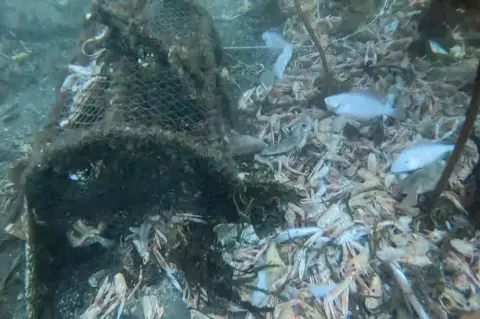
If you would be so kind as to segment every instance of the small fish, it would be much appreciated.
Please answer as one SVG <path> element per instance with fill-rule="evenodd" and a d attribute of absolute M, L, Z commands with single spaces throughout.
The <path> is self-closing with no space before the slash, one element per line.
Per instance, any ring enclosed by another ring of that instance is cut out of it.
<path fill-rule="evenodd" d="M 271 29 L 266 31 L 262 33 L 262 38 L 265 42 L 265 45 L 269 48 L 273 48 L 282 49 L 291 44 L 290 43 L 290 42 L 283 37 L 280 31 L 275 29 Z"/>
<path fill-rule="evenodd" d="M 128 287 L 126 283 L 125 279 L 122 273 L 117 273 L 114 277 L 114 284 L 116 296 L 117 296 L 120 302 L 117 312 L 116 319 L 120 319 L 121 316 L 123 312 L 124 307 L 126 300 Z"/>
<path fill-rule="evenodd" d="M 403 193 L 407 195 L 402 202 L 402 203 L 412 207 L 416 206 L 417 204 L 418 195 L 420 195 L 430 191 L 433 191 L 437 184 L 441 176 L 443 170 L 446 164 L 445 161 L 440 161 L 432 164 L 428 165 L 421 169 L 417 170 L 413 172 L 400 182 L 400 186 Z"/>
<path fill-rule="evenodd" d="M 277 78 L 282 79 L 286 68 L 286 67 L 290 61 L 293 53 L 293 44 L 286 40 L 278 30 L 266 30 L 262 35 L 262 39 L 264 40 L 267 47 L 270 48 L 282 49 L 282 53 L 278 57 L 274 65 L 274 73 Z"/>
<path fill-rule="evenodd" d="M 308 116 L 296 123 L 293 130 L 290 135 L 278 144 L 268 147 L 262 150 L 260 154 L 266 156 L 270 156 L 283 154 L 295 150 L 300 151 L 307 143 L 308 137 L 313 128 L 313 120 Z"/>
<path fill-rule="evenodd" d="M 455 146 L 450 144 L 443 144 L 430 140 L 421 140 L 417 144 L 402 151 L 394 161 L 391 168 L 391 172 L 395 174 L 413 171 L 419 169 L 443 159 L 449 152 L 453 151 Z"/>
<path fill-rule="evenodd" d="M 245 156 L 255 154 L 259 152 L 265 148 L 267 144 L 261 140 L 256 138 L 249 135 L 242 135 L 238 134 L 232 134 L 230 141 L 230 149 L 231 153 L 235 156 Z"/>
<path fill-rule="evenodd" d="M 335 112 L 337 115 L 341 115 L 358 120 L 366 121 L 381 116 L 387 116 L 392 117 L 398 120 L 403 120 L 406 118 L 406 114 L 405 110 L 398 108 L 394 108 L 386 102 L 383 101 L 378 97 L 368 92 L 348 92 L 330 96 L 324 99 L 328 110 Z"/>
<path fill-rule="evenodd" d="M 149 249 L 148 241 L 149 239 L 149 233 L 152 226 L 151 224 L 147 222 L 143 222 L 138 228 L 134 227 L 129 227 L 129 230 L 139 237 L 133 240 L 133 243 L 137 251 L 142 258 L 144 265 L 148 264 L 149 258 L 150 256 L 148 251 Z"/>
<path fill-rule="evenodd" d="M 309 236 L 322 230 L 322 228 L 316 227 L 305 227 L 303 228 L 292 228 L 281 231 L 275 238 L 277 244 L 280 244 L 288 241 L 297 239 L 298 238 Z"/>
<path fill-rule="evenodd" d="M 266 292 L 264 291 L 268 291 L 268 273 L 267 269 L 263 269 L 258 272 L 257 279 L 257 284 L 256 286 L 257 290 L 255 290 L 251 296 L 249 301 L 251 305 L 255 306 L 253 307 L 261 308 L 265 306 L 267 301 L 268 296 Z"/>

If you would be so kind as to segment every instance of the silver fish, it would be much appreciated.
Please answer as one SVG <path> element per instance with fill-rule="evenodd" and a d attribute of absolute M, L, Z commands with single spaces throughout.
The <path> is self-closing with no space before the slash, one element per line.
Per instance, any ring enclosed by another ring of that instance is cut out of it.
<path fill-rule="evenodd" d="M 295 150 L 300 151 L 307 143 L 308 137 L 310 132 L 312 131 L 314 122 L 310 117 L 307 116 L 294 125 L 295 127 L 289 136 L 282 141 L 278 144 L 268 147 L 262 150 L 260 154 L 265 156 L 269 156 L 283 154 Z"/>
<path fill-rule="evenodd" d="M 394 161 L 391 168 L 391 172 L 396 174 L 413 171 L 419 169 L 443 159 L 449 152 L 453 151 L 455 146 L 450 144 L 442 144 L 438 142 L 430 140 L 421 140 L 417 144 L 402 151 Z"/>
<path fill-rule="evenodd" d="M 324 98 L 328 110 L 335 112 L 336 114 L 345 116 L 353 119 L 365 121 L 381 116 L 387 116 L 392 117 L 398 120 L 404 120 L 406 116 L 405 110 L 398 108 L 393 108 L 390 103 L 382 101 L 383 100 L 369 92 L 346 92 Z"/>

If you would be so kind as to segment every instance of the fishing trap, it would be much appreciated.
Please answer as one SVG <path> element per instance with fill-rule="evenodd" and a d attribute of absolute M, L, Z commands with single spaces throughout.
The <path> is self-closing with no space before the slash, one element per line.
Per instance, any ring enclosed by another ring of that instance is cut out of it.
<path fill-rule="evenodd" d="M 240 174 L 229 155 L 227 134 L 234 117 L 222 74 L 223 66 L 221 45 L 211 18 L 203 8 L 190 1 L 107 1 L 95 0 L 87 19 L 79 50 L 58 90 L 59 95 L 42 133 L 34 143 L 32 155 L 15 166 L 11 172 L 18 191 L 16 209 L 25 211 L 27 224 L 26 279 L 27 318 L 77 318 L 88 306 L 95 295 L 88 283 L 89 276 L 106 267 L 111 274 L 123 272 L 129 287 L 134 287 L 142 270 L 144 281 L 155 283 L 161 275 L 154 261 L 144 264 L 134 250 L 117 241 L 148 218 L 156 218 L 165 228 L 166 236 L 176 247 L 162 247 L 162 253 L 177 265 L 185 280 L 210 292 L 212 303 L 218 295 L 225 299 L 239 299 L 232 290 L 231 271 L 212 247 L 215 243 L 214 226 L 222 222 L 248 221 L 258 228 L 271 216 L 276 219 L 280 198 L 297 195 L 288 187 Z M 203 223 L 176 227 L 169 226 L 172 217 L 180 213 L 201 216 Z M 90 235 L 67 240 L 74 227 L 92 230 Z M 102 243 L 99 238 L 115 239 Z"/>

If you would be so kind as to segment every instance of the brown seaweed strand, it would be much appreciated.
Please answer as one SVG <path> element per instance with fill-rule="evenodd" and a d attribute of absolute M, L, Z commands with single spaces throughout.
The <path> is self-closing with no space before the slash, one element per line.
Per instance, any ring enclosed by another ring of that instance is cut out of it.
<path fill-rule="evenodd" d="M 471 101 L 466 113 L 464 123 L 461 128 L 460 133 L 453 152 L 450 157 L 439 181 L 436 186 L 436 187 L 431 196 L 429 208 L 431 208 L 444 189 L 448 180 L 449 179 L 454 168 L 466 143 L 472 132 L 474 127 L 475 121 L 479 111 L 480 101 L 480 61 L 479 61 L 473 89 Z"/>
<path fill-rule="evenodd" d="M 325 72 L 325 88 L 327 92 L 330 92 L 332 85 L 333 76 L 328 65 L 328 63 L 325 52 L 320 42 L 320 41 L 311 25 L 310 26 L 309 20 L 305 13 L 302 9 L 300 4 L 300 0 L 293 0 L 300 19 L 303 23 L 318 52 L 320 56 Z"/>

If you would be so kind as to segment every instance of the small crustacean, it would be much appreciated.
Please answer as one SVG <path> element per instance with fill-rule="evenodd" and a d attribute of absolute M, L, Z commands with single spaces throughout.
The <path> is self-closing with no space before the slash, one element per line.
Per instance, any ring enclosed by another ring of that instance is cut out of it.
<path fill-rule="evenodd" d="M 412 288 L 407 278 L 403 272 L 400 268 L 399 264 L 396 262 L 387 262 L 386 265 L 391 272 L 396 282 L 402 291 L 405 297 L 419 318 L 424 319 L 430 318 L 427 314 Z"/>
<path fill-rule="evenodd" d="M 73 96 L 71 103 L 68 106 L 68 117 L 60 121 L 59 126 L 63 128 L 75 122 L 84 112 L 84 107 L 88 106 L 86 102 L 90 99 L 92 92 L 94 92 L 101 88 L 107 77 L 100 75 L 101 70 L 103 66 L 102 64 L 96 66 L 96 61 L 94 58 L 88 66 L 70 65 L 68 66 L 70 73 L 65 79 L 60 89 L 60 94 L 63 100 L 69 90 Z"/>
<path fill-rule="evenodd" d="M 357 255 L 347 261 L 346 266 L 345 272 L 348 274 L 362 275 L 366 273 L 371 269 L 370 266 L 369 254 L 368 250 L 366 250 L 361 252 Z"/>
<path fill-rule="evenodd" d="M 176 215 L 172 216 L 171 221 L 172 223 L 181 224 L 182 224 L 190 222 L 202 224 L 206 224 L 201 215 L 192 214 L 188 213 L 177 213 Z"/>
<path fill-rule="evenodd" d="M 471 258 L 469 259 L 473 260 L 477 252 L 477 250 L 476 246 L 472 243 L 465 240 L 457 239 L 451 239 L 450 241 L 450 245 L 458 252 L 466 257 Z"/>
<path fill-rule="evenodd" d="M 293 228 L 295 226 L 296 220 L 297 219 L 296 216 L 295 212 L 290 208 L 287 208 L 284 217 L 285 215 L 285 219 L 289 228 Z"/>
<path fill-rule="evenodd" d="M 477 260 L 474 267 L 474 272 L 476 273 L 474 273 L 477 280 L 478 281 L 480 282 L 480 259 L 478 260 Z"/>
<path fill-rule="evenodd" d="M 283 243 L 304 237 L 313 235 L 314 234 L 322 230 L 321 228 L 317 227 L 305 227 L 301 228 L 292 228 L 286 229 L 277 234 L 275 238 L 276 243 L 279 244 Z"/>
<path fill-rule="evenodd" d="M 92 305 L 80 316 L 80 319 L 93 319 L 97 318 L 100 313 L 105 309 L 112 299 L 113 291 L 112 286 L 113 285 L 109 283 L 109 279 L 110 278 L 106 277 L 101 285 Z"/>
<path fill-rule="evenodd" d="M 199 311 L 194 309 L 190 309 L 190 319 L 210 319 L 210 317 L 204 314 Z"/>
<path fill-rule="evenodd" d="M 389 226 L 393 226 L 402 232 L 411 232 L 411 226 L 412 218 L 409 216 L 403 216 L 395 220 L 386 220 L 381 222 L 377 224 L 377 228 L 376 230 L 377 232 L 384 228 Z"/>
<path fill-rule="evenodd" d="M 175 271 L 167 262 L 163 257 L 160 252 L 155 246 L 153 249 L 153 253 L 156 259 L 160 266 L 165 272 L 167 276 L 171 281 L 175 288 L 181 292 L 183 291 L 183 290 L 180 284 L 173 274 L 175 273 Z"/>
<path fill-rule="evenodd" d="M 290 272 L 292 268 L 292 266 L 288 266 L 287 269 L 282 276 L 272 283 L 271 287 L 273 288 L 271 289 L 275 291 L 279 288 L 284 286 L 290 274 Z"/>
<path fill-rule="evenodd" d="M 321 228 L 325 228 L 330 226 L 334 224 L 337 220 L 341 218 L 344 212 L 338 204 L 334 204 L 328 208 L 318 219 L 317 222 L 317 226 Z"/>
<path fill-rule="evenodd" d="M 292 210 L 294 213 L 300 217 L 300 221 L 303 223 L 305 222 L 306 214 L 305 210 L 292 203 L 289 202 L 287 205 L 288 205 L 288 209 Z"/>
<path fill-rule="evenodd" d="M 465 310 L 472 311 L 479 311 L 480 309 L 480 293 L 475 293 L 470 296 L 467 301 L 467 309 Z"/>
<path fill-rule="evenodd" d="M 66 234 L 69 241 L 72 247 L 84 247 L 95 243 L 99 243 L 101 245 L 106 248 L 111 248 L 114 244 L 112 240 L 101 237 L 100 235 L 105 228 L 105 226 L 103 223 L 99 223 L 98 229 L 87 225 L 81 220 L 77 220 L 72 226 L 73 230 Z"/>
<path fill-rule="evenodd" d="M 303 280 L 306 271 L 307 269 L 306 262 L 307 260 L 306 249 L 303 248 L 299 250 L 296 256 L 296 264 L 298 261 L 298 269 L 299 279 Z"/>
<path fill-rule="evenodd" d="M 162 246 L 162 243 L 167 244 L 168 242 L 168 240 L 164 233 L 159 229 L 157 228 L 159 227 L 154 227 L 155 235 L 155 241 L 158 246 L 159 244 L 159 248 L 163 247 Z"/>
<path fill-rule="evenodd" d="M 320 180 L 321 180 L 327 177 L 330 171 L 330 167 L 326 165 L 324 160 L 322 158 L 316 165 L 308 176 L 307 178 L 309 185 L 313 187 L 318 186 Z"/>
<path fill-rule="evenodd" d="M 299 304 L 303 305 L 303 302 L 300 300 L 292 300 L 276 305 L 274 310 L 273 313 L 273 319 L 286 319 L 295 318 L 295 312 L 293 308 L 295 305 Z"/>
<path fill-rule="evenodd" d="M 88 79 L 93 76 L 98 75 L 101 69 L 101 65 L 97 66 L 95 59 L 91 59 L 93 60 L 86 66 L 76 65 L 71 64 L 67 66 L 70 73 L 64 80 L 60 89 L 61 92 L 65 92 L 69 90 L 76 92 L 80 88 L 80 84 Z"/>
<path fill-rule="evenodd" d="M 432 248 L 431 242 L 422 236 L 415 234 L 404 234 L 400 235 L 395 235 L 391 236 L 391 241 L 395 244 L 395 248 L 390 246 L 390 243 L 384 244 L 382 248 L 377 251 L 377 257 L 383 261 L 397 261 L 407 265 L 426 266 L 432 264 L 432 261 L 428 258 L 428 253 Z"/>
<path fill-rule="evenodd" d="M 115 292 L 120 304 L 118 308 L 117 313 L 116 319 L 120 318 L 123 311 L 127 296 L 128 287 L 126 283 L 125 279 L 122 273 L 117 273 L 114 277 L 114 282 Z"/>
<path fill-rule="evenodd" d="M 357 225 L 352 227 L 351 227 L 345 231 L 338 237 L 334 240 L 337 245 L 341 245 L 343 253 L 344 260 L 348 260 L 349 256 L 355 256 L 358 250 L 360 253 L 366 249 L 357 241 L 368 235 L 367 231 L 365 226 L 361 225 Z"/>
<path fill-rule="evenodd" d="M 441 296 L 439 297 L 439 301 L 443 309 L 448 313 L 452 313 L 452 311 L 465 310 L 467 307 L 468 302 L 464 295 L 454 289 L 447 287 L 445 287 L 443 292 Z"/>
<path fill-rule="evenodd" d="M 294 150 L 298 152 L 307 144 L 309 135 L 313 128 L 314 123 L 312 118 L 307 115 L 302 115 L 293 126 L 291 133 L 283 140 L 279 143 L 268 147 L 262 150 L 260 154 L 263 156 L 274 156 L 283 154 L 288 153 L 294 151 Z"/>
<path fill-rule="evenodd" d="M 474 283 L 469 278 L 465 273 L 458 273 L 453 276 L 453 284 L 454 288 L 463 293 L 468 293 L 471 291 L 476 291 L 476 287 Z"/>
<path fill-rule="evenodd" d="M 338 311 L 335 305 L 339 305 L 341 314 L 344 318 L 348 316 L 349 299 L 350 287 L 353 283 L 352 278 L 347 277 L 339 284 L 325 297 L 324 302 L 324 310 L 326 314 L 328 319 L 333 318 L 338 318 Z"/>
<path fill-rule="evenodd" d="M 316 250 L 319 250 L 332 239 L 324 236 L 324 231 L 320 230 L 315 233 L 309 237 L 307 241 L 304 243 L 304 247 L 308 248 L 312 248 Z"/>
<path fill-rule="evenodd" d="M 186 283 L 182 293 L 182 301 L 189 307 L 195 309 L 199 309 L 200 291 L 192 289 L 187 281 Z"/>
<path fill-rule="evenodd" d="M 143 264 L 146 265 L 150 259 L 149 246 L 148 242 L 149 240 L 149 233 L 152 226 L 150 223 L 145 221 L 138 227 L 129 227 L 129 229 L 133 234 L 126 237 L 125 240 L 126 241 L 134 236 L 133 243 L 135 248 L 139 254 L 143 261 Z"/>
<path fill-rule="evenodd" d="M 428 239 L 430 239 L 434 244 L 438 244 L 441 243 L 448 234 L 448 231 L 443 231 L 438 229 L 434 229 L 434 230 L 428 233 Z"/>
<path fill-rule="evenodd" d="M 451 251 L 449 252 L 448 252 L 447 256 L 444 261 L 446 269 L 455 271 L 457 273 L 462 273 L 464 274 L 475 284 L 477 288 L 480 288 L 480 281 L 476 276 L 471 269 L 469 264 L 462 258 L 458 256 L 458 255 Z"/>
<path fill-rule="evenodd" d="M 141 300 L 142 307 L 143 313 L 145 319 L 159 319 L 163 316 L 164 312 L 164 307 L 159 305 L 157 297 L 153 295 L 149 295 L 147 296 L 143 296 Z"/>
<path fill-rule="evenodd" d="M 238 248 L 235 252 L 235 261 L 231 265 L 237 270 L 233 273 L 235 277 L 251 267 L 257 264 L 257 263 L 265 253 L 269 246 L 269 240 L 264 239 L 260 241 L 258 247 L 244 247 Z"/>
<path fill-rule="evenodd" d="M 377 308 L 382 304 L 383 296 L 382 283 L 380 277 L 376 274 L 372 279 L 369 289 L 368 297 L 365 298 L 365 305 L 367 309 L 372 310 Z"/>
<path fill-rule="evenodd" d="M 108 271 L 105 269 L 101 269 L 89 277 L 88 282 L 90 286 L 95 288 L 98 287 L 99 283 L 100 280 L 106 277 L 107 277 Z"/>

